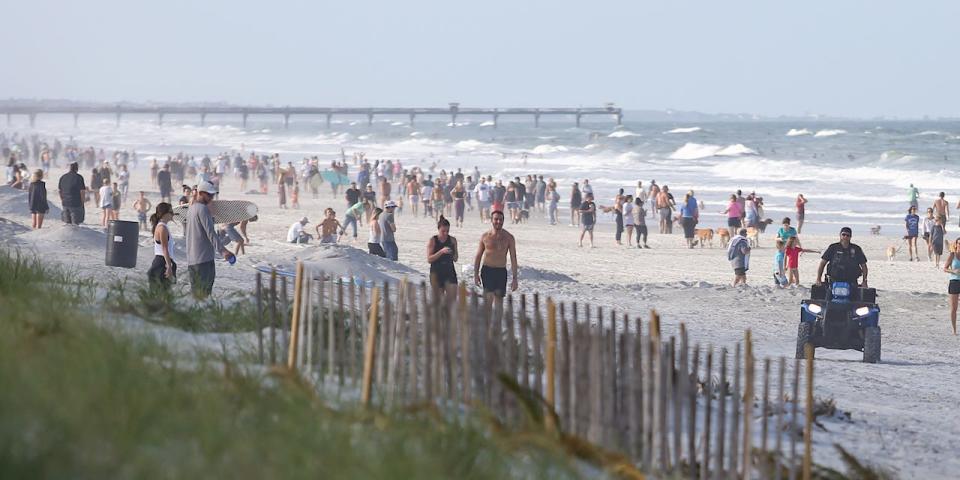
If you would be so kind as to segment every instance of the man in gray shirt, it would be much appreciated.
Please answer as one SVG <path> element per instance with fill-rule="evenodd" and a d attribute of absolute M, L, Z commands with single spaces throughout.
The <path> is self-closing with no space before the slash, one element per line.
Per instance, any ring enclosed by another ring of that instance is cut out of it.
<path fill-rule="evenodd" d="M 390 200 L 385 203 L 384 208 L 387 210 L 379 218 L 378 222 L 381 230 L 381 246 L 386 254 L 386 258 L 396 261 L 398 260 L 398 247 L 395 241 L 395 234 L 396 228 L 394 216 L 394 212 L 397 205 L 394 201 Z"/>
<path fill-rule="evenodd" d="M 185 230 L 187 263 L 190 276 L 192 293 L 196 299 L 203 299 L 211 295 L 216 273 L 214 260 L 217 253 L 223 254 L 224 258 L 231 262 L 235 261 L 235 256 L 224 247 L 215 228 L 213 217 L 209 210 L 208 205 L 219 191 L 210 181 L 205 181 L 198 185 L 197 197 L 188 209 Z"/>

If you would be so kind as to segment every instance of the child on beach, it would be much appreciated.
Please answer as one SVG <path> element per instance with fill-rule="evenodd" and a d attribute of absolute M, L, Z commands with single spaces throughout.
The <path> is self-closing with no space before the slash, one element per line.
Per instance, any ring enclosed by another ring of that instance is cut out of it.
<path fill-rule="evenodd" d="M 145 230 L 148 228 L 147 219 L 147 213 L 152 206 L 150 201 L 145 198 L 145 191 L 139 191 L 139 198 L 133 203 L 133 208 L 137 213 L 137 217 L 140 224 L 140 229 Z"/>
<path fill-rule="evenodd" d="M 781 240 L 777 238 L 776 243 L 777 250 L 774 256 L 774 271 L 773 275 L 775 284 L 778 288 L 784 288 L 788 282 L 786 275 L 786 258 L 784 250 L 785 248 L 785 243 Z"/>
<path fill-rule="evenodd" d="M 789 284 L 799 286 L 799 255 L 802 253 L 821 253 L 818 251 L 801 248 L 799 245 L 798 237 L 792 235 L 786 242 L 786 246 L 784 250 L 786 258 L 786 266 Z"/>
<path fill-rule="evenodd" d="M 337 236 L 337 232 L 343 228 L 340 223 L 336 218 L 336 212 L 331 208 L 327 208 L 325 211 L 325 218 L 315 227 L 321 243 L 336 243 L 338 239 Z"/>
<path fill-rule="evenodd" d="M 293 208 L 298 209 L 300 208 L 299 201 L 299 195 L 300 191 L 299 186 L 299 182 L 295 182 L 293 186 L 291 197 L 291 203 Z"/>

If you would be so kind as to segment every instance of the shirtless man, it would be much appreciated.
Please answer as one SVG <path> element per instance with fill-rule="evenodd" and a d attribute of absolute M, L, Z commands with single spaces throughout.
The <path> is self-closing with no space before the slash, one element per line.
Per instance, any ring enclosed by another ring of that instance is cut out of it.
<path fill-rule="evenodd" d="M 510 292 L 515 291 L 518 287 L 518 269 L 515 239 L 513 235 L 503 229 L 504 213 L 499 210 L 494 210 L 491 215 L 492 229 L 482 234 L 474 262 L 475 282 L 477 286 L 482 286 L 487 304 L 493 301 L 495 305 L 497 318 L 503 314 L 503 298 L 506 294 L 507 282 L 507 273 L 506 266 L 507 256 L 509 252 L 511 263 L 511 277 Z"/>
<path fill-rule="evenodd" d="M 328 207 L 325 211 L 325 219 L 316 226 L 316 231 L 321 243 L 337 243 L 338 239 L 336 234 L 342 227 L 336 218 L 336 214 L 334 210 Z"/>
<path fill-rule="evenodd" d="M 935 213 L 936 217 L 942 219 L 942 222 L 945 226 L 947 223 L 949 212 L 949 203 L 945 199 L 945 193 L 940 191 L 938 198 L 934 201 L 933 206 Z"/>
<path fill-rule="evenodd" d="M 145 191 L 140 191 L 138 199 L 134 202 L 133 207 L 137 214 L 137 215 L 141 230 L 148 230 L 147 216 L 147 212 L 151 209 L 152 205 L 150 201 L 145 196 Z"/>
<path fill-rule="evenodd" d="M 412 208 L 413 214 L 416 216 L 418 213 L 418 207 L 420 200 L 420 186 L 419 184 L 414 176 L 409 176 L 408 181 L 406 185 L 406 190 L 409 197 L 409 201 Z"/>
<path fill-rule="evenodd" d="M 665 185 L 656 196 L 656 206 L 659 217 L 660 234 L 672 233 L 672 210 L 670 201 L 669 200 L 668 189 Z"/>

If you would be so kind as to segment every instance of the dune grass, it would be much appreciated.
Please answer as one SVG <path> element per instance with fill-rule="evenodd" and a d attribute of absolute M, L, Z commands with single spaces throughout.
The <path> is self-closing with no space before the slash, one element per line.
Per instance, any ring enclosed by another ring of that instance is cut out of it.
<path fill-rule="evenodd" d="M 385 414 L 361 410 L 332 410 L 315 391 L 284 371 L 249 371 L 225 360 L 193 362 L 181 369 L 177 358 L 154 341 L 114 335 L 95 322 L 104 305 L 91 305 L 97 285 L 74 274 L 0 248 L 0 390 L 0 478 L 464 478 L 577 478 L 577 468 L 559 447 L 543 441 L 521 442 L 504 439 L 478 419 L 459 424 L 428 413 Z"/>

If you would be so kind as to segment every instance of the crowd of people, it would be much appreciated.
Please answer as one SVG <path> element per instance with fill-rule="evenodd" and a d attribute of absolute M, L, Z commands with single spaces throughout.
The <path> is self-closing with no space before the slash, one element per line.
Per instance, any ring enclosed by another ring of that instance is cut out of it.
<path fill-rule="evenodd" d="M 397 261 L 399 248 L 395 238 L 398 217 L 405 214 L 435 219 L 439 232 L 427 242 L 427 259 L 439 290 L 448 290 L 457 272 L 449 266 L 459 258 L 457 240 L 450 233 L 451 227 L 462 227 L 469 212 L 492 227 L 489 235 L 497 244 L 482 240 L 479 255 L 487 252 L 491 263 L 477 264 L 479 284 L 500 284 L 501 271 L 483 270 L 504 268 L 501 239 L 515 248 L 514 239 L 502 228 L 506 222 L 517 226 L 538 218 L 553 226 L 561 223 L 558 212 L 562 198 L 557 180 L 533 173 L 508 179 L 482 173 L 477 166 L 471 172 L 405 165 L 399 160 L 369 160 L 364 153 L 354 153 L 351 160 L 344 151 L 327 165 L 316 156 L 283 162 L 278 154 L 223 152 L 214 156 L 170 155 L 163 159 L 151 158 L 149 168 L 151 185 L 160 193 L 156 204 L 141 190 L 130 205 L 142 229 L 152 232 L 157 258 L 150 270 L 151 281 L 163 287 L 176 275 L 176 265 L 169 251 L 170 235 L 166 225 L 173 216 L 174 203 L 188 206 L 187 261 L 197 296 L 208 295 L 215 275 L 211 263 L 217 253 L 228 259 L 243 254 L 248 243 L 247 220 L 215 227 L 208 206 L 225 182 L 235 182 L 239 190 L 247 194 L 268 194 L 274 184 L 280 208 L 300 208 L 301 185 L 318 199 L 322 184 L 329 184 L 332 194 L 345 200 L 345 209 L 339 220 L 335 208 L 326 208 L 313 236 L 308 229 L 308 215 L 289 226 L 288 243 L 337 243 L 346 239 L 359 243 L 360 228 L 366 225 L 368 253 Z M 109 154 L 102 149 L 78 146 L 73 139 L 64 141 L 0 134 L 0 150 L 7 161 L 6 184 L 27 191 L 33 229 L 42 228 L 49 204 L 45 178 L 64 161 L 69 170 L 58 179 L 57 189 L 65 224 L 82 224 L 90 201 L 100 212 L 100 226 L 116 219 L 129 197 L 130 169 L 137 167 L 137 154 L 120 149 Z M 659 234 L 673 235 L 675 224 L 682 232 L 686 248 L 694 248 L 704 239 L 700 225 L 705 206 L 690 189 L 679 200 L 667 185 L 638 181 L 631 193 L 622 188 L 606 204 L 599 204 L 589 178 L 571 183 L 566 193 L 570 226 L 579 228 L 578 246 L 595 247 L 595 226 L 601 213 L 613 216 L 615 244 L 631 246 L 649 248 L 648 218 L 656 222 Z M 734 191 L 720 212 L 726 219 L 726 227 L 717 229 L 734 271 L 733 285 L 745 284 L 753 242 L 773 221 L 765 217 L 763 196 Z M 920 260 L 918 238 L 925 240 L 928 259 L 939 268 L 944 249 L 950 206 L 943 191 L 938 194 L 922 218 L 918 213 L 920 192 L 911 184 L 904 238 L 910 261 Z M 777 234 L 772 274 L 774 285 L 783 288 L 800 285 L 799 256 L 820 251 L 803 247 L 800 240 L 808 199 L 801 193 L 795 198 L 795 216 L 783 218 Z M 960 294 L 960 261 L 951 250 L 942 268 L 951 275 L 950 295 Z M 80 172 L 81 165 L 89 169 L 89 184 Z M 230 242 L 236 242 L 236 252 L 225 249 Z"/>

